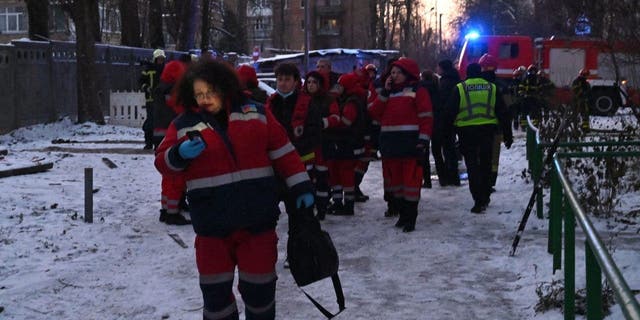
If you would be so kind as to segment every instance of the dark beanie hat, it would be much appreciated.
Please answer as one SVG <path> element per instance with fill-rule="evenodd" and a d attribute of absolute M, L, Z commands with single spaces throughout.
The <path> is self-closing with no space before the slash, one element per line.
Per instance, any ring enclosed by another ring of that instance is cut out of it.
<path fill-rule="evenodd" d="M 468 65 L 466 70 L 467 78 L 477 78 L 481 77 L 481 68 L 480 64 L 476 63 L 472 63 Z"/>
<path fill-rule="evenodd" d="M 437 64 L 439 65 L 441 69 L 445 70 L 449 70 L 453 68 L 453 64 L 451 60 L 447 59 L 443 60 L 442 60 Z"/>

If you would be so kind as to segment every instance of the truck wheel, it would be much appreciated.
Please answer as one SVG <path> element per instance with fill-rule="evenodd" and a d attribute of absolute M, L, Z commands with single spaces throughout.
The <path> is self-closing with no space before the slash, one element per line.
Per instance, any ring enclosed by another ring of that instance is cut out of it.
<path fill-rule="evenodd" d="M 600 116 L 604 116 L 611 115 L 615 114 L 617 110 L 620 105 L 620 98 L 616 96 L 615 92 L 612 90 L 597 89 L 593 91 L 593 103 L 592 107 L 591 114 Z"/>

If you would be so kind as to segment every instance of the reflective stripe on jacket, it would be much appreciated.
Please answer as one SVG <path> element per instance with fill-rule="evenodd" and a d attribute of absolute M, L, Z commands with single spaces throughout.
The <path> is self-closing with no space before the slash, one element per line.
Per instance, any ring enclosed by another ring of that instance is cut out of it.
<path fill-rule="evenodd" d="M 495 113 L 496 97 L 496 93 L 497 89 L 495 85 L 481 78 L 471 78 L 456 85 L 460 96 L 459 112 L 456 117 L 455 122 L 455 126 L 460 127 L 479 125 L 496 124 L 498 123 Z"/>

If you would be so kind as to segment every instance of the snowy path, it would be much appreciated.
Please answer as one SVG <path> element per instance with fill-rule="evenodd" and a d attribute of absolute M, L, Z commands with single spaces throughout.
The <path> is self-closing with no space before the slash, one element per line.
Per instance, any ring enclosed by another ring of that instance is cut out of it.
<path fill-rule="evenodd" d="M 4 178 L 0 184 L 0 301 L 1 319 L 201 319 L 201 300 L 193 251 L 193 230 L 189 227 L 168 226 L 157 222 L 160 177 L 152 166 L 152 154 L 107 154 L 119 168 L 109 169 L 100 161 L 104 154 L 88 154 L 53 151 L 45 154 L 56 165 L 49 171 L 41 174 Z M 562 319 L 558 310 L 535 316 L 536 285 L 558 278 L 551 273 L 551 256 L 546 253 L 546 221 L 531 217 L 515 257 L 508 257 L 511 241 L 532 187 L 519 176 L 524 166 L 524 143 L 520 136 L 511 150 L 503 151 L 498 186 L 486 215 L 474 215 L 469 212 L 472 202 L 467 186 L 441 188 L 435 183 L 433 189 L 423 189 L 416 231 L 407 235 L 393 226 L 396 218 L 384 218 L 385 203 L 382 199 L 380 162 L 372 163 L 361 188 L 373 199 L 357 205 L 354 217 L 328 216 L 322 225 L 331 235 L 341 257 L 340 273 L 348 307 L 337 319 Z M 287 219 L 284 214 L 278 226 L 279 248 L 277 306 L 278 319 L 321 319 L 320 314 L 298 289 L 282 263 L 285 256 Z M 83 224 L 83 167 L 94 166 L 95 205 L 94 224 Z M 307 287 L 307 291 L 332 310 L 337 310 L 330 281 L 326 280 Z M 637 241 L 624 242 L 617 250 L 623 266 L 638 266 Z M 167 234 L 178 233 L 190 248 L 182 249 Z M 25 145 L 26 149 L 41 149 L 49 145 L 47 140 Z M 21 155 L 28 159 L 43 153 L 23 150 Z M 136 139 L 129 133 L 115 132 L 119 138 Z M 576 261 L 582 261 L 582 252 L 578 249 Z M 637 269 L 627 268 L 625 276 Z M 45 136 L 56 136 L 45 131 Z"/>

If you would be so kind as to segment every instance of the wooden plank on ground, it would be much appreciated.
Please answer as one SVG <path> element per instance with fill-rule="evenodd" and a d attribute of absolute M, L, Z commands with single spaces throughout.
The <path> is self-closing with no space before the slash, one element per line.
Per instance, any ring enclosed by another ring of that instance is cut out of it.
<path fill-rule="evenodd" d="M 21 175 L 30 174 L 42 172 L 47 170 L 53 168 L 53 163 L 43 163 L 45 164 L 40 164 L 32 166 L 16 168 L 12 169 L 4 170 L 0 170 L 0 178 Z"/>
<path fill-rule="evenodd" d="M 178 234 L 174 233 L 169 233 L 168 235 L 178 244 L 182 247 L 184 248 L 188 248 L 188 246 L 186 244 Z"/>
<path fill-rule="evenodd" d="M 118 168 L 116 167 L 118 166 L 109 159 L 105 157 L 103 157 L 102 160 L 110 169 Z"/>

